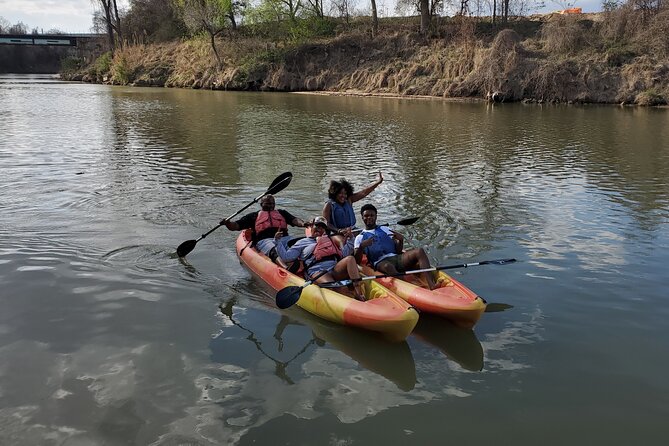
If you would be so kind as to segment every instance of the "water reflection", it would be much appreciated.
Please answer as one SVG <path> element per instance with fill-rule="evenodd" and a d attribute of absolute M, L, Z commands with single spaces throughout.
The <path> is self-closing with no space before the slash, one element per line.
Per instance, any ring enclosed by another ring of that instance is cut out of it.
<path fill-rule="evenodd" d="M 417 338 L 426 343 L 437 348 L 447 357 L 457 363 L 466 370 L 475 371 L 481 371 L 483 368 L 484 360 L 483 349 L 473 330 L 459 327 L 453 324 L 448 320 L 424 313 L 422 313 L 413 334 Z"/>
<path fill-rule="evenodd" d="M 287 375 L 287 368 L 290 363 L 304 353 L 317 341 L 316 337 L 311 339 L 293 356 L 286 361 L 282 361 L 275 358 L 262 347 L 262 342 L 257 339 L 253 331 L 246 328 L 234 319 L 233 314 L 233 308 L 236 302 L 229 300 L 228 302 L 219 306 L 222 314 L 226 316 L 231 323 L 249 334 L 246 339 L 252 342 L 261 354 L 275 363 L 275 375 L 288 384 L 294 384 L 294 381 Z M 282 315 L 276 329 L 273 337 L 278 341 L 278 351 L 282 353 L 283 347 L 283 332 L 287 326 L 293 323 L 287 316 Z M 217 362 L 224 362 L 224 353 L 218 350 L 217 336 L 212 339 L 210 346 L 212 353 L 212 359 Z"/>
<path fill-rule="evenodd" d="M 293 308 L 283 311 L 274 331 L 273 338 L 277 340 L 276 353 L 281 353 L 284 348 L 284 331 L 290 325 L 307 326 L 312 332 L 312 337 L 295 355 L 284 361 L 276 359 L 263 345 L 252 330 L 241 325 L 234 317 L 234 306 L 238 304 L 233 298 L 220 305 L 221 312 L 231 323 L 250 334 L 245 338 L 253 343 L 259 352 L 275 363 L 275 374 L 288 384 L 294 384 L 295 380 L 287 375 L 287 366 L 301 355 L 305 354 L 310 347 L 315 344 L 321 347 L 329 345 L 348 356 L 364 368 L 389 380 L 405 391 L 413 389 L 416 382 L 415 366 L 412 354 L 406 341 L 398 343 L 389 343 L 374 334 L 331 323 L 318 318 L 298 308 Z M 219 348 L 218 335 L 212 342 L 213 359 L 222 362 L 226 354 Z M 299 341 L 292 340 L 293 342 L 304 343 L 303 339 Z"/>

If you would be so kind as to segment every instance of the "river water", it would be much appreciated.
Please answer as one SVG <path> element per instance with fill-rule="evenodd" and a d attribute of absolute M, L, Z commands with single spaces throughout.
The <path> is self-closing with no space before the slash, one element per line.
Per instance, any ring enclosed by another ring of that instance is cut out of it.
<path fill-rule="evenodd" d="M 60 82 L 50 77 L 1 75 L 0 92 L 0 445 L 86 445 L 269 444 L 273 445 L 468 444 L 665 444 L 669 411 L 669 296 L 669 112 L 663 109 L 464 103 L 424 100 L 130 88 Z M 382 222 L 420 216 L 418 223 L 402 229 L 410 246 L 425 246 L 434 265 L 515 257 L 518 263 L 453 270 L 453 275 L 492 304 L 472 331 L 424 314 L 407 342 L 391 344 L 372 334 L 323 322 L 294 307 L 282 312 L 273 306 L 273 294 L 238 263 L 233 245 L 237 234 L 221 228 L 200 242 L 184 262 L 175 257 L 175 246 L 208 230 L 258 196 L 280 172 L 293 171 L 292 184 L 276 196 L 278 206 L 306 219 L 320 212 L 329 180 L 346 176 L 358 189 L 372 182 L 380 169 L 386 181 L 364 201 L 377 204 Z"/>

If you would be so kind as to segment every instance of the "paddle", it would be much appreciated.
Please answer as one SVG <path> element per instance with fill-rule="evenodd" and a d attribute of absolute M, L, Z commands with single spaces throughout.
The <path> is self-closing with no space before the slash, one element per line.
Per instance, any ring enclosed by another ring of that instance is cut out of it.
<path fill-rule="evenodd" d="M 301 286 L 289 286 L 279 290 L 276 296 L 276 304 L 278 308 L 285 309 L 296 303 L 300 298 L 302 290 L 303 289 L 312 284 L 318 279 L 332 271 L 330 270 L 326 270 L 321 272 L 311 279 L 307 281 Z M 330 283 L 337 283 L 335 282 L 327 282 Z"/>
<path fill-rule="evenodd" d="M 384 226 L 399 225 L 404 226 L 411 225 L 417 221 L 418 221 L 420 217 L 412 217 L 410 218 L 404 219 L 399 221 L 395 223 L 389 223 L 381 225 L 376 225 L 379 226 Z M 351 232 L 355 233 L 359 233 L 363 231 L 363 229 L 356 229 Z"/>
<path fill-rule="evenodd" d="M 359 279 L 350 279 L 339 281 L 329 282 L 325 282 L 317 285 L 327 288 L 330 286 L 336 285 L 336 287 L 350 284 L 350 283 L 358 281 L 373 280 L 381 278 L 394 277 L 400 277 L 405 275 L 422 273 L 427 272 L 459 268 L 465 268 L 475 266 L 491 264 L 500 265 L 516 262 L 516 259 L 512 258 L 507 259 L 489 260 L 480 262 L 459 264 L 433 267 L 408 271 L 402 273 L 377 275 L 373 276 L 364 276 Z"/>
<path fill-rule="evenodd" d="M 177 253 L 179 257 L 184 257 L 190 253 L 195 247 L 198 242 L 243 211 L 258 201 L 264 196 L 268 194 L 275 194 L 284 189 L 289 185 L 292 179 L 292 172 L 284 172 L 275 178 L 266 191 L 257 197 L 251 202 L 241 209 L 222 221 L 216 226 L 195 240 L 188 240 L 179 245 L 177 249 Z"/>

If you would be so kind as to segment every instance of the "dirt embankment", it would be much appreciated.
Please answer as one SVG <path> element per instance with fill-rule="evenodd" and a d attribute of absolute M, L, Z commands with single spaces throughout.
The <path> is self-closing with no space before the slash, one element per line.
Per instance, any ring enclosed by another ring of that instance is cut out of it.
<path fill-rule="evenodd" d="M 409 96 L 423 95 L 450 98 L 486 98 L 498 101 L 524 101 L 582 103 L 633 103 L 645 105 L 663 105 L 669 100 L 669 41 L 654 42 L 656 52 L 633 38 L 625 41 L 607 38 L 607 29 L 601 20 L 591 17 L 572 18 L 558 16 L 520 22 L 510 29 L 482 34 L 474 25 L 465 22 L 447 29 L 439 37 L 427 40 L 410 30 L 388 30 L 372 39 L 368 33 L 355 32 L 312 43 L 293 46 L 282 45 L 257 39 L 236 37 L 219 41 L 220 66 L 216 61 L 207 40 L 193 40 L 169 44 L 131 46 L 117 52 L 113 60 L 106 64 L 99 63 L 69 78 L 87 81 L 134 85 L 237 90 L 339 92 Z"/>

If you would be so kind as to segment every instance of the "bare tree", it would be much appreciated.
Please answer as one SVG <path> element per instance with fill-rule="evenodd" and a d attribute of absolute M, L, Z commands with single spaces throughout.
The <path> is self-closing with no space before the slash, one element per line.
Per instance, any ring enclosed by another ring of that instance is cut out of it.
<path fill-rule="evenodd" d="M 210 39 L 210 44 L 218 64 L 222 63 L 215 42 L 216 37 L 224 31 L 226 27 L 226 19 L 229 19 L 231 4 L 231 0 L 178 0 L 178 3 L 181 8 L 184 22 L 189 29 L 196 33 L 204 30 L 208 35 Z"/>
<path fill-rule="evenodd" d="M 324 17 L 323 0 L 306 0 L 309 6 L 309 8 L 317 17 L 322 18 Z"/>
<path fill-rule="evenodd" d="M 102 14 L 101 16 L 104 21 L 109 43 L 110 51 L 114 52 L 118 43 L 122 43 L 121 19 L 118 11 L 117 0 L 92 0 L 102 8 Z"/>
<path fill-rule="evenodd" d="M 4 17 L 0 16 L 0 33 L 4 33 L 8 32 L 9 27 L 11 26 L 10 22 L 6 19 Z"/>

